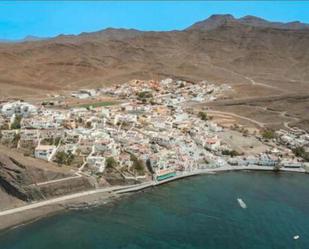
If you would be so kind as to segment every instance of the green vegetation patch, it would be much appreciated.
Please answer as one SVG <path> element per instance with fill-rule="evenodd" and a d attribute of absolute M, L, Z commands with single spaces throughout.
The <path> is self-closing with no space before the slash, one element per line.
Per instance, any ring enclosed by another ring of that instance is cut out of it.
<path fill-rule="evenodd" d="M 137 171 L 139 175 L 141 175 L 145 173 L 145 166 L 143 160 L 137 158 L 135 155 L 131 154 L 130 153 L 130 158 L 133 163 L 132 168 L 133 166 L 133 169 Z"/>
<path fill-rule="evenodd" d="M 200 119 L 205 121 L 208 120 L 208 117 L 206 112 L 202 112 L 202 111 L 198 113 L 198 116 Z"/>
<path fill-rule="evenodd" d="M 21 123 L 22 117 L 20 116 L 16 116 L 13 123 L 11 125 L 11 129 L 20 129 L 21 127 Z"/>
<path fill-rule="evenodd" d="M 305 147 L 298 147 L 294 149 L 293 148 L 293 153 L 298 157 L 300 157 L 304 159 L 304 161 L 309 162 L 309 152 L 306 152 L 304 148 Z"/>
<path fill-rule="evenodd" d="M 153 98 L 153 96 L 151 92 L 147 91 L 145 91 L 137 93 L 138 98 L 140 99 L 144 99 Z"/>
<path fill-rule="evenodd" d="M 275 134 L 274 130 L 268 129 L 264 129 L 266 130 L 263 130 L 261 134 L 264 139 L 273 139 L 275 138 Z"/>
<path fill-rule="evenodd" d="M 239 156 L 241 154 L 234 150 L 223 150 L 222 153 L 222 155 L 225 155 L 233 157 L 235 156 Z"/>
<path fill-rule="evenodd" d="M 108 168 L 113 168 L 117 166 L 117 162 L 116 161 L 113 157 L 110 157 L 106 159 L 105 163 L 105 167 Z"/>
<path fill-rule="evenodd" d="M 57 165 L 71 165 L 74 160 L 74 155 L 70 152 L 67 153 L 63 151 L 60 151 L 59 153 L 58 151 L 55 157 L 55 162 L 59 164 Z"/>
<path fill-rule="evenodd" d="M 101 102 L 97 102 L 93 103 L 85 104 L 78 105 L 78 107 L 83 107 L 89 109 L 90 107 L 95 108 L 99 107 L 110 106 L 118 104 L 118 102 L 112 101 L 103 101 Z"/>

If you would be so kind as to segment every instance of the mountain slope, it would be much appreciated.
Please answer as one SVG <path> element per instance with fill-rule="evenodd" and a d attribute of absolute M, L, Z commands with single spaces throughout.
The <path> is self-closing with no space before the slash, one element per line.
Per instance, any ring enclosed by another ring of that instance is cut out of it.
<path fill-rule="evenodd" d="M 195 24 L 183 31 L 157 32 L 144 32 L 135 30 L 109 29 L 92 33 L 83 33 L 77 36 L 68 36 L 62 35 L 52 39 L 14 44 L 0 44 L 0 76 L 1 96 L 43 93 L 53 90 L 73 89 L 81 87 L 93 87 L 122 82 L 134 78 L 159 78 L 169 76 L 191 79 L 207 79 L 219 82 L 228 82 L 232 84 L 249 83 L 248 77 L 261 81 L 265 84 L 289 90 L 301 89 L 308 86 L 309 76 L 308 64 L 309 58 L 309 32 L 306 25 L 301 29 L 298 25 L 272 23 L 253 17 L 247 17 L 236 19 L 230 15 L 215 15 L 205 21 Z M 278 25 L 286 28 L 277 28 Z"/>
<path fill-rule="evenodd" d="M 39 186 L 37 183 L 55 180 L 67 177 L 71 177 L 72 173 L 69 168 L 60 168 L 53 164 L 33 158 L 23 156 L 23 155 L 13 149 L 9 149 L 2 145 L 0 145 L 0 210 L 2 210 L 16 206 L 22 205 L 30 201 L 37 201 L 42 199 L 55 197 L 61 195 L 77 192 L 89 189 L 93 187 L 89 180 L 84 177 L 79 178 L 69 181 L 57 182 Z"/>
<path fill-rule="evenodd" d="M 298 21 L 291 22 L 287 23 L 277 22 L 270 22 L 264 19 L 258 17 L 252 16 L 249 15 L 238 19 L 229 14 L 225 14 L 227 15 L 213 15 L 208 18 L 208 19 L 198 22 L 187 28 L 187 30 L 197 29 L 198 30 L 211 30 L 219 27 L 220 26 L 228 24 L 240 24 L 253 27 L 264 28 L 270 28 L 288 30 L 298 30 L 309 29 L 309 25 Z"/>

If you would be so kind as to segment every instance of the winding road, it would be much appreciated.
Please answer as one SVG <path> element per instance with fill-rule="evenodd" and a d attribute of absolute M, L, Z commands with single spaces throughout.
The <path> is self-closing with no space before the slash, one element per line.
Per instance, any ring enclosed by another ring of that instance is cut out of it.
<path fill-rule="evenodd" d="M 278 90 L 282 91 L 282 89 L 280 89 L 277 87 L 276 87 L 269 85 L 263 83 L 257 82 L 252 78 L 244 75 L 242 74 L 229 69 L 214 65 L 215 64 L 211 64 L 212 67 L 213 65 L 213 67 L 218 69 L 232 74 L 242 78 L 250 82 L 252 86 L 253 85 L 257 85 Z"/>
<path fill-rule="evenodd" d="M 264 128 L 265 127 L 265 123 L 260 122 L 256 120 L 243 116 L 233 113 L 229 112 L 217 111 L 211 110 L 207 110 L 207 113 L 210 114 L 222 114 L 228 116 L 230 116 L 238 118 L 249 121 L 249 122 L 253 123 L 261 128 Z"/>

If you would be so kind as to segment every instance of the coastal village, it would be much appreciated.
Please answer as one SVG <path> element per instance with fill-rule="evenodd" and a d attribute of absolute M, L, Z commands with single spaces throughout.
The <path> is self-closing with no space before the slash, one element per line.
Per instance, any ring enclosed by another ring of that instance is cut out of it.
<path fill-rule="evenodd" d="M 215 85 L 206 81 L 192 82 L 169 79 L 159 81 L 149 80 L 135 80 L 108 88 L 96 89 L 84 89 L 72 92 L 69 96 L 55 96 L 50 100 L 37 104 L 29 103 L 19 100 L 0 103 L 0 119 L 1 143 L 11 148 L 15 148 L 26 156 L 33 157 L 63 166 L 71 167 L 77 175 L 81 175 L 95 177 L 101 185 L 106 181 L 111 184 L 119 184 L 119 182 L 146 182 L 151 180 L 159 182 L 182 175 L 212 169 L 219 170 L 250 167 L 268 167 L 273 170 L 308 171 L 309 151 L 309 134 L 297 128 L 276 131 L 264 129 L 252 132 L 235 126 L 224 127 L 216 123 L 206 111 L 196 108 L 196 104 L 205 104 L 223 97 L 225 93 L 232 90 L 229 85 Z M 252 144 L 245 151 L 236 148 L 228 142 L 238 138 L 257 142 L 261 149 L 256 150 Z M 89 104 L 70 106 L 66 104 L 67 99 L 90 100 Z M 101 101 L 102 97 L 107 97 L 113 101 Z"/>
<path fill-rule="evenodd" d="M 109 1 L 105 0 L 95 1 L 14 1 L 0 3 L 0 249 L 262 249 L 309 249 L 309 1 Z"/>

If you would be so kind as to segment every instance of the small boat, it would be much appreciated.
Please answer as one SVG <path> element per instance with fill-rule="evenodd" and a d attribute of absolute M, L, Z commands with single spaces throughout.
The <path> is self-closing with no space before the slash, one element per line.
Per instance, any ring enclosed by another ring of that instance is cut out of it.
<path fill-rule="evenodd" d="M 247 207 L 246 203 L 240 198 L 237 198 L 237 200 L 240 206 L 244 209 L 248 208 Z"/>

